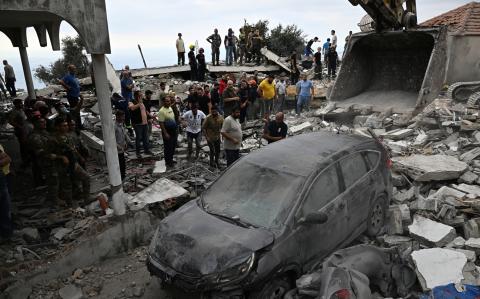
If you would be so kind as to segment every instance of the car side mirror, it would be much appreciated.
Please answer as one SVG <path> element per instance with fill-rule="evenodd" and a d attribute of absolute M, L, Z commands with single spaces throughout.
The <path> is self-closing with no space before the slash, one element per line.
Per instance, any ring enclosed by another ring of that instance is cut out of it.
<path fill-rule="evenodd" d="M 322 224 L 327 222 L 328 220 L 328 216 L 326 213 L 322 212 L 313 212 L 315 213 L 310 213 L 303 217 L 299 220 L 299 224 L 303 225 L 316 224 Z"/>

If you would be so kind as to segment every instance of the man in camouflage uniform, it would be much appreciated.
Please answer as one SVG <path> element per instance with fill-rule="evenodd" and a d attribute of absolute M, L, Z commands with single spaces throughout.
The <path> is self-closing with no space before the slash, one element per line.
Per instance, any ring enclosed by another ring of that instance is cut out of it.
<path fill-rule="evenodd" d="M 70 140 L 68 134 L 69 130 L 68 123 L 64 118 L 57 118 L 55 122 L 55 130 L 56 130 L 53 142 L 51 142 L 52 158 L 56 162 L 55 165 L 58 175 L 59 195 L 64 202 L 60 202 L 58 203 L 73 206 L 72 197 L 73 193 L 72 188 L 72 180 L 74 173 L 76 161 L 75 160 L 75 156 L 72 148 L 70 145 Z"/>
<path fill-rule="evenodd" d="M 71 119 L 69 122 L 69 131 L 68 136 L 70 145 L 73 150 L 75 158 L 77 164 L 75 165 L 74 174 L 72 178 L 72 184 L 74 193 L 74 199 L 78 201 L 83 201 L 84 205 L 89 203 L 90 186 L 90 178 L 86 170 L 86 160 L 89 155 L 88 149 L 82 141 L 80 137 L 77 133 L 75 121 Z"/>
<path fill-rule="evenodd" d="M 55 204 L 59 201 L 58 192 L 58 174 L 56 164 L 57 157 L 53 155 L 52 150 L 53 137 L 48 132 L 46 129 L 46 120 L 43 118 L 39 118 L 34 121 L 34 130 L 30 138 L 30 143 L 34 158 L 38 163 L 42 173 L 46 179 L 47 189 L 47 199 L 51 204 Z"/>

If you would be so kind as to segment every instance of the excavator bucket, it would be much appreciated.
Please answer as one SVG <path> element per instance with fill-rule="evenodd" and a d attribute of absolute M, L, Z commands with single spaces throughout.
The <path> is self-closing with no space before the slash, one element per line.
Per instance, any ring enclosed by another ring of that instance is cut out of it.
<path fill-rule="evenodd" d="M 390 109 L 395 113 L 412 113 L 434 100 L 444 85 L 447 62 L 447 53 L 446 28 L 436 28 L 434 29 L 421 29 L 409 31 L 395 31 L 379 33 L 360 33 L 353 35 L 347 47 L 337 79 L 329 94 L 329 100 L 336 103 L 337 107 L 348 107 L 355 106 L 359 108 L 367 107 L 375 111 L 386 111 Z"/>

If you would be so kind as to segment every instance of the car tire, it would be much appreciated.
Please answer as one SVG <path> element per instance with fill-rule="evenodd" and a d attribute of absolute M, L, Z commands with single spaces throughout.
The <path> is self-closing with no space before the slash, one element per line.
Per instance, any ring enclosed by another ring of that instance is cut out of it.
<path fill-rule="evenodd" d="M 264 286 L 261 290 L 250 293 L 247 299 L 280 299 L 284 298 L 285 294 L 293 288 L 286 278 L 276 278 L 264 285 Z"/>
<path fill-rule="evenodd" d="M 381 196 L 376 199 L 371 207 L 368 218 L 367 223 L 367 235 L 371 237 L 377 236 L 381 231 L 385 224 L 386 214 L 385 197 Z"/>

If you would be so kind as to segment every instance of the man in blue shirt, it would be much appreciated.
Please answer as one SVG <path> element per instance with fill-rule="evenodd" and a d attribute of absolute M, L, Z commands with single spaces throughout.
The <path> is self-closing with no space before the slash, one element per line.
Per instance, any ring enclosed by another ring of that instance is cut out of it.
<path fill-rule="evenodd" d="M 133 100 L 133 90 L 134 86 L 132 77 L 130 72 L 128 71 L 124 71 L 122 76 L 121 83 L 121 92 L 122 96 L 125 100 L 129 101 Z"/>
<path fill-rule="evenodd" d="M 67 66 L 68 73 L 60 80 L 60 84 L 66 89 L 67 93 L 67 99 L 69 103 L 70 107 L 70 114 L 73 119 L 77 125 L 76 128 L 77 132 L 82 129 L 82 125 L 80 115 L 80 110 L 82 106 L 83 102 L 83 98 L 80 94 L 80 85 L 78 80 L 75 75 L 76 69 L 74 65 L 71 64 Z"/>
<path fill-rule="evenodd" d="M 308 80 L 306 74 L 302 74 L 301 76 L 301 80 L 296 84 L 296 88 L 298 97 L 297 104 L 297 114 L 301 113 L 303 108 L 309 109 L 308 108 L 308 106 L 311 99 L 314 95 L 314 87 L 312 81 Z"/>
<path fill-rule="evenodd" d="M 325 64 L 327 64 L 328 56 L 330 45 L 330 40 L 331 42 L 330 38 L 327 38 L 327 41 L 324 43 L 322 49 L 323 47 L 324 63 Z"/>

